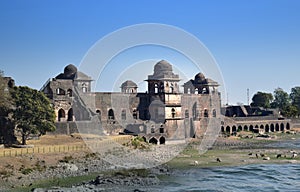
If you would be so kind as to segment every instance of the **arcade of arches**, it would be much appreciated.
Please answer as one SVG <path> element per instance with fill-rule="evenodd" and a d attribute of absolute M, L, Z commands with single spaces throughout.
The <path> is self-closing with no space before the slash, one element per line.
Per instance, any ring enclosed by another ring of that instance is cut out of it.
<path fill-rule="evenodd" d="M 284 132 L 291 129 L 291 127 L 290 122 L 283 122 L 277 121 L 279 122 L 260 123 L 247 124 L 233 125 L 225 125 L 221 126 L 221 132 L 234 133 L 238 132 L 239 131 L 250 131 L 256 133 L 260 133 L 279 132 Z"/>

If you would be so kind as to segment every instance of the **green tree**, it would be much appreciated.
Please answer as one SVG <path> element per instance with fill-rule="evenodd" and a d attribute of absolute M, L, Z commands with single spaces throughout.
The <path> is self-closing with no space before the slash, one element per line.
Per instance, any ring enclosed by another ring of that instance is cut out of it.
<path fill-rule="evenodd" d="M 252 101 L 251 106 L 256 107 L 270 108 L 270 104 L 273 99 L 273 97 L 271 93 L 259 92 L 258 92 L 252 97 Z"/>
<path fill-rule="evenodd" d="M 281 114 L 286 117 L 296 117 L 298 115 L 298 111 L 297 107 L 292 105 L 288 105 L 288 106 L 283 107 L 281 111 Z"/>
<path fill-rule="evenodd" d="M 291 89 L 290 98 L 292 102 L 292 105 L 296 107 L 297 109 L 297 116 L 299 116 L 300 112 L 300 87 L 295 87 Z"/>
<path fill-rule="evenodd" d="M 290 98 L 288 93 L 286 92 L 281 88 L 276 88 L 278 89 L 275 89 L 273 94 L 274 96 L 274 100 L 271 104 L 272 108 L 279 108 L 280 112 L 281 111 L 285 108 L 286 110 L 287 108 L 290 104 Z"/>
<path fill-rule="evenodd" d="M 52 106 L 51 108 L 49 99 L 41 92 L 27 87 L 19 86 L 21 87 L 15 87 L 12 93 L 12 97 L 14 100 L 15 105 L 15 109 L 13 112 L 13 120 L 15 124 L 15 129 L 21 133 L 22 137 L 22 145 L 26 145 L 26 140 L 30 134 L 44 134 L 48 131 L 54 131 L 55 129 L 54 123 L 55 119 L 55 114 Z"/>
<path fill-rule="evenodd" d="M 9 88 L 5 79 L 4 80 L 4 75 L 3 71 L 0 70 L 0 116 L 6 116 L 8 112 L 9 109 L 11 108 L 12 104 L 9 91 Z"/>

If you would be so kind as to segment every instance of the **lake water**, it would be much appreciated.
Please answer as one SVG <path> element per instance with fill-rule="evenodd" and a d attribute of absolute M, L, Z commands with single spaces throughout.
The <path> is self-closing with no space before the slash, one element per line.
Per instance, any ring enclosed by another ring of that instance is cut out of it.
<path fill-rule="evenodd" d="M 256 164 L 254 165 L 250 165 L 231 167 L 209 168 L 198 168 L 175 171 L 173 175 L 165 179 L 160 187 L 155 187 L 157 191 L 166 191 L 170 192 L 181 191 L 203 191 L 226 192 L 237 191 L 241 192 L 264 191 L 272 192 L 279 191 L 300 191 L 300 164 Z"/>

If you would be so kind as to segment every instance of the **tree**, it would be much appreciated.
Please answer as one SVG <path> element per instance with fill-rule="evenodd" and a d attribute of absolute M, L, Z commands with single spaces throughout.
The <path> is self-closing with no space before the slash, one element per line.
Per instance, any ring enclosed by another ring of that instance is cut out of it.
<path fill-rule="evenodd" d="M 296 117 L 298 115 L 298 111 L 297 107 L 292 105 L 288 105 L 288 106 L 283 107 L 281 111 L 281 114 L 286 117 Z"/>
<path fill-rule="evenodd" d="M 270 108 L 270 104 L 273 99 L 273 97 L 271 93 L 259 92 L 258 92 L 252 97 L 252 101 L 251 106 L 256 107 Z"/>
<path fill-rule="evenodd" d="M 9 91 L 9 88 L 5 79 L 4 80 L 4 75 L 3 71 L 0 70 L 0 116 L 6 116 L 8 112 L 9 108 L 11 108 L 11 104 L 12 104 Z"/>
<path fill-rule="evenodd" d="M 300 87 L 295 87 L 291 89 L 290 98 L 292 102 L 292 105 L 296 107 L 297 109 L 297 114 L 299 117 L 300 111 Z"/>
<path fill-rule="evenodd" d="M 15 124 L 15 129 L 21 133 L 22 137 L 22 145 L 26 145 L 26 140 L 30 134 L 46 134 L 47 131 L 54 131 L 55 129 L 54 123 L 55 119 L 55 115 L 53 107 L 50 104 L 49 100 L 43 93 L 28 87 L 18 86 L 20 87 L 14 87 L 14 90 L 12 92 L 12 97 L 14 101 L 15 105 L 15 109 L 13 112 L 13 120 Z"/>
<path fill-rule="evenodd" d="M 274 90 L 274 100 L 271 104 L 272 108 L 279 108 L 280 112 L 281 111 L 285 108 L 288 109 L 286 108 L 290 105 L 290 101 L 289 94 L 282 89 L 280 88 L 278 88 Z"/>

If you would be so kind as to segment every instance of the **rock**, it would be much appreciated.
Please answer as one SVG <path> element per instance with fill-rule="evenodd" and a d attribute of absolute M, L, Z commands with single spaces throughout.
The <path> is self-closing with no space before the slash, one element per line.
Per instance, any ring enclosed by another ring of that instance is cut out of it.
<path fill-rule="evenodd" d="M 70 172 L 74 172 L 78 171 L 78 167 L 74 164 L 66 163 L 62 163 L 58 166 L 61 167 L 65 170 Z"/>
<path fill-rule="evenodd" d="M 263 160 L 270 160 L 270 157 L 264 157 Z"/>

